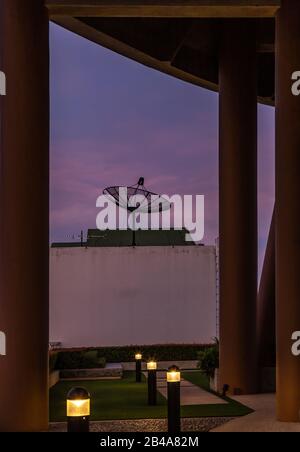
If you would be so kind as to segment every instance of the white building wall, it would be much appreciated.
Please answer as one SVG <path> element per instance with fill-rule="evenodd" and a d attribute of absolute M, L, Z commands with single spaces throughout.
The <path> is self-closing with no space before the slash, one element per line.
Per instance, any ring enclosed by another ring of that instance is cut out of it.
<path fill-rule="evenodd" d="M 191 246 L 187 247 L 88 248 L 54 248 L 50 252 L 50 341 L 61 342 L 63 347 L 95 346 L 182 343 L 208 343 L 216 333 L 216 264 L 214 247 Z"/>

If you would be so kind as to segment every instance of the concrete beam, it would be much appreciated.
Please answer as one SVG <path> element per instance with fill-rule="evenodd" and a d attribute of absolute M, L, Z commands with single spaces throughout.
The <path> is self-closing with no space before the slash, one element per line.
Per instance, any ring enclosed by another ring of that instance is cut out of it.
<path fill-rule="evenodd" d="M 218 85 L 205 80 L 172 66 L 171 62 L 160 61 L 157 59 L 124 43 L 119 40 L 99 31 L 76 18 L 64 16 L 59 16 L 54 19 L 55 23 L 83 37 L 104 47 L 128 58 L 137 61 L 146 66 L 182 80 L 207 89 L 218 91 Z"/>
<path fill-rule="evenodd" d="M 181 18 L 185 17 L 190 18 L 226 18 L 245 17 L 249 18 L 264 17 L 274 17 L 281 3 L 281 0 L 177 0 L 166 0 L 162 1 L 158 0 L 45 0 L 46 5 L 52 18 L 56 16 L 89 17 L 157 17 Z"/>

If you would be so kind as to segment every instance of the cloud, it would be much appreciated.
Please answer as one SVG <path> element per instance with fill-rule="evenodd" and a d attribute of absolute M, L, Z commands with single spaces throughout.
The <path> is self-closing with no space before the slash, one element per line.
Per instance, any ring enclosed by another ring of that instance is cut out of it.
<path fill-rule="evenodd" d="M 51 239 L 56 240 L 66 240 L 72 234 L 95 226 L 97 210 L 95 204 L 98 196 L 106 186 L 135 184 L 140 176 L 144 176 L 148 187 L 156 192 L 170 194 L 204 194 L 206 198 L 205 205 L 206 228 L 205 243 L 213 243 L 218 234 L 218 98 L 217 94 L 196 87 L 152 70 L 102 48 L 52 24 L 51 32 Z M 259 165 L 259 254 L 261 267 L 274 201 L 274 110 L 268 107 L 259 107 Z"/>

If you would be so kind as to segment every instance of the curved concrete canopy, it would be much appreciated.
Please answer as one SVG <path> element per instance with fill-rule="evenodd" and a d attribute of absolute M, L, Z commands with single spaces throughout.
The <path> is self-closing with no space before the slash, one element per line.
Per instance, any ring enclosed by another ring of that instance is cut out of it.
<path fill-rule="evenodd" d="M 86 38 L 118 53 L 150 67 L 188 82 L 216 91 L 218 90 L 218 61 L 219 33 L 224 20 L 250 20 L 257 24 L 258 89 L 259 102 L 274 105 L 275 63 L 274 47 L 275 39 L 275 14 L 280 5 L 278 0 L 173 0 L 46 0 L 51 19 L 58 24 Z"/>

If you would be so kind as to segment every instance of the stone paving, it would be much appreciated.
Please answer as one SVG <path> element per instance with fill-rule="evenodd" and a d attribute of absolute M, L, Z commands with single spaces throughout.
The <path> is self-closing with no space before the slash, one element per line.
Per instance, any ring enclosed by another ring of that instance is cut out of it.
<path fill-rule="evenodd" d="M 174 365 L 178 367 L 182 370 L 199 370 L 198 366 L 199 362 L 198 360 L 180 361 L 176 361 L 172 360 L 174 361 L 159 361 L 157 362 L 158 370 L 165 370 Z M 122 366 L 125 372 L 126 371 L 135 371 L 135 362 L 122 362 Z M 147 364 L 144 360 L 142 363 L 142 370 L 145 371 L 147 367 Z"/>
<path fill-rule="evenodd" d="M 208 392 L 186 380 L 182 379 L 181 384 L 181 406 L 202 405 L 214 405 L 227 404 L 227 402 L 213 394 Z M 157 374 L 157 389 L 167 400 L 167 391 L 166 372 L 158 371 Z M 146 378 L 148 373 L 145 373 Z"/>
<path fill-rule="evenodd" d="M 254 413 L 231 421 L 213 430 L 215 432 L 284 432 L 300 432 L 300 423 L 284 423 L 276 420 L 276 399 L 275 394 L 259 394 L 261 395 L 241 396 L 231 397 L 235 400 L 245 405 L 254 410 Z"/>
<path fill-rule="evenodd" d="M 91 432 L 109 433 L 122 432 L 143 432 L 147 433 L 156 432 L 167 432 L 167 421 L 164 419 L 146 419 L 144 420 L 133 420 L 111 421 L 92 422 L 90 428 Z M 184 418 L 182 421 L 182 432 L 207 432 L 232 420 L 232 418 Z M 66 423 L 51 423 L 49 430 L 51 432 L 67 432 L 67 427 Z"/>

